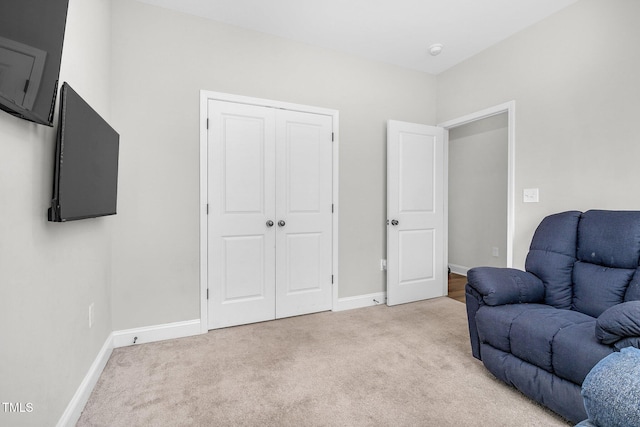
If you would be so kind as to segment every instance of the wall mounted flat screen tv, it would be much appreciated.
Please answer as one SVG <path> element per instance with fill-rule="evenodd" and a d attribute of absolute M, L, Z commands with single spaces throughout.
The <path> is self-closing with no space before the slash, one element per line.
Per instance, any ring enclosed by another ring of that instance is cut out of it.
<path fill-rule="evenodd" d="M 0 109 L 20 118 L 53 127 L 54 113 L 68 6 L 68 0 L 0 0 Z"/>
<path fill-rule="evenodd" d="M 119 146 L 119 134 L 65 82 L 61 88 L 60 102 L 59 123 L 54 164 L 54 176 L 52 201 L 48 213 L 48 221 L 63 222 L 116 214 Z"/>

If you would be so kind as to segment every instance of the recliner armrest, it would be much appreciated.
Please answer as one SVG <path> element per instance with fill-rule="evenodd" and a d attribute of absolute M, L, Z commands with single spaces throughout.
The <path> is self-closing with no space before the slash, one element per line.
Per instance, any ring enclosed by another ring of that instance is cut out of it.
<path fill-rule="evenodd" d="M 521 303 L 536 303 L 543 302 L 545 289 L 543 283 L 537 276 L 525 271 L 509 268 L 481 267 L 477 267 L 469 270 L 467 274 L 468 285 L 480 294 L 485 304 L 492 306 Z"/>
<path fill-rule="evenodd" d="M 596 322 L 595 333 L 597 339 L 604 344 L 613 345 L 618 349 L 628 346 L 640 347 L 640 301 L 628 301 L 611 307 L 602 313 L 598 318 Z"/>

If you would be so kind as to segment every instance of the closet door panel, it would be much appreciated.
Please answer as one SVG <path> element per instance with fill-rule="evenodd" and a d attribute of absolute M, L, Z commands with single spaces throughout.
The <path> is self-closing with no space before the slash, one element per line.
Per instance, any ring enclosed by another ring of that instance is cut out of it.
<path fill-rule="evenodd" d="M 276 290 L 276 317 L 286 317 L 331 309 L 332 284 L 331 280 L 332 184 L 332 122 L 329 116 L 282 110 L 278 110 L 276 129 L 276 207 L 278 220 L 276 266 L 277 285 Z"/>
<path fill-rule="evenodd" d="M 275 219 L 275 122 L 274 109 L 210 100 L 209 109 L 208 183 L 210 207 L 208 219 L 209 275 L 209 328 L 216 328 L 275 319 L 275 227 L 268 227 L 267 222 Z"/>

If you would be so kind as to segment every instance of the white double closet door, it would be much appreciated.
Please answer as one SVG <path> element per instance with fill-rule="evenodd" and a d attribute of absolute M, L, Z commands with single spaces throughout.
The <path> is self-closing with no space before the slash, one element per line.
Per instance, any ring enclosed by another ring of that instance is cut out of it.
<path fill-rule="evenodd" d="M 209 329 L 269 320 L 332 309 L 332 117 L 324 115 L 221 101 L 210 100 L 208 108 L 208 197 L 209 201 L 208 230 L 209 294 L 208 307 Z"/>

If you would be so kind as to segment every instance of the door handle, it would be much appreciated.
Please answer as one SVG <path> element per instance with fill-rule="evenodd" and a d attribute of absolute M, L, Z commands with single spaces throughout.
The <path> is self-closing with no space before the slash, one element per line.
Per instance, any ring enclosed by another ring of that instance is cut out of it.
<path fill-rule="evenodd" d="M 391 222 L 391 223 L 393 226 L 397 226 L 399 223 L 399 221 L 395 219 L 394 218 Z"/>
<path fill-rule="evenodd" d="M 284 220 L 280 220 L 279 222 L 278 220 L 278 226 L 282 227 L 286 225 L 285 221 Z"/>
<path fill-rule="evenodd" d="M 266 226 L 268 227 L 272 227 L 274 224 L 275 223 L 271 220 L 269 220 L 266 222 Z"/>

